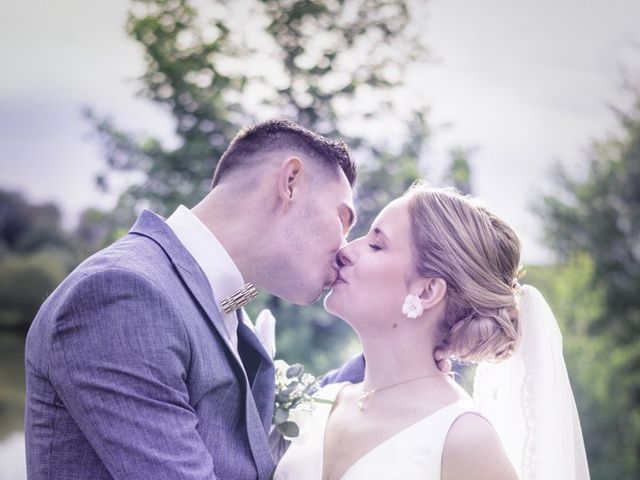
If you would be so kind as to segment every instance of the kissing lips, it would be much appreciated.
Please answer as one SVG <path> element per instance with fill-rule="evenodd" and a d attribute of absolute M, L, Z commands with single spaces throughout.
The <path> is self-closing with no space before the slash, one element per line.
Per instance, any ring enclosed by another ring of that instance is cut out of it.
<path fill-rule="evenodd" d="M 347 284 L 346 280 L 342 277 L 339 271 L 338 270 L 336 277 L 336 278 L 332 286 L 335 287 L 336 285 L 343 284 Z"/>

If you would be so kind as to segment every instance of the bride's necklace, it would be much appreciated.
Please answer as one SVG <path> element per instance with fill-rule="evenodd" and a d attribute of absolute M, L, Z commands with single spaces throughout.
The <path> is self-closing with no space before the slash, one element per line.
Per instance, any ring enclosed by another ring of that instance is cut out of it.
<path fill-rule="evenodd" d="M 444 377 L 448 374 L 441 373 L 439 374 L 435 374 L 425 375 L 413 378 L 375 389 L 365 390 L 358 396 L 357 406 L 360 411 L 364 411 L 368 404 L 369 399 L 376 393 L 385 390 L 390 389 L 397 386 L 414 382 L 424 379 L 438 377 Z"/>

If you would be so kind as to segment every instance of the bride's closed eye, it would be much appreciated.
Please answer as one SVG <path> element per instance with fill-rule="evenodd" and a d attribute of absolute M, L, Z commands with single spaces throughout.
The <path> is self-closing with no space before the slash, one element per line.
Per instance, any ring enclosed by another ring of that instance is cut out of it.
<path fill-rule="evenodd" d="M 375 244 L 369 244 L 369 246 L 372 250 L 377 251 L 379 251 L 383 249 L 379 246 Z"/>

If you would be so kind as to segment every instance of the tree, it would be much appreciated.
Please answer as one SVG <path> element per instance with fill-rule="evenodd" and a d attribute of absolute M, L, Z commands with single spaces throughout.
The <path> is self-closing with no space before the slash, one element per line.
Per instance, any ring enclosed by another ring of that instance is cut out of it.
<path fill-rule="evenodd" d="M 0 329 L 8 329 L 26 332 L 42 302 L 76 263 L 76 257 L 68 235 L 61 227 L 59 209 L 53 204 L 34 205 L 28 202 L 18 193 L 0 191 Z"/>
<path fill-rule="evenodd" d="M 636 478 L 640 472 L 640 307 L 640 179 L 640 94 L 636 94 L 632 108 L 627 111 L 615 110 L 620 126 L 619 133 L 594 142 L 588 152 L 585 175 L 580 175 L 558 168 L 556 192 L 546 196 L 539 212 L 545 223 L 546 237 L 568 269 L 587 258 L 590 266 L 568 279 L 561 275 L 555 282 L 557 305 L 570 305 L 559 314 L 567 327 L 576 335 L 565 344 L 577 398 L 581 400 L 587 450 L 594 478 Z M 576 284 L 580 285 L 569 304 L 567 298 Z"/>
<path fill-rule="evenodd" d="M 26 333 L 40 306 L 45 299 L 57 286 L 68 273 L 68 269 L 65 263 L 65 256 L 59 251 L 44 250 L 37 253 L 28 254 L 8 255 L 0 260 L 0 306 L 0 329 L 9 329 Z"/>
<path fill-rule="evenodd" d="M 30 253 L 48 246 L 60 247 L 66 244 L 67 238 L 60 225 L 61 215 L 58 207 L 52 204 L 33 205 L 27 202 L 21 194 L 13 192 L 0 191 L 0 257 L 9 252 Z"/>
<path fill-rule="evenodd" d="M 444 176 L 444 183 L 455 187 L 456 189 L 465 194 L 472 194 L 472 182 L 471 167 L 469 163 L 469 158 L 473 151 L 472 149 L 457 147 L 450 151 L 451 162 Z"/>
<path fill-rule="evenodd" d="M 79 256 L 80 260 L 85 258 L 112 243 L 127 232 L 127 228 L 121 226 L 126 224 L 128 217 L 119 219 L 118 215 L 121 211 L 108 212 L 93 208 L 88 208 L 81 212 L 76 226 L 73 232 L 72 237 L 75 249 Z"/>
<path fill-rule="evenodd" d="M 402 0 L 339 0 L 331 3 L 312 0 L 254 0 L 241 5 L 220 0 L 198 10 L 187 0 L 134 0 L 127 26 L 129 34 L 144 47 L 147 68 L 142 80 L 141 95 L 167 108 L 175 122 L 176 147 L 168 147 L 153 138 L 139 138 L 118 129 L 114 123 L 88 111 L 104 146 L 107 170 L 97 181 L 102 188 L 108 188 L 112 173 L 129 172 L 141 179 L 122 193 L 115 214 L 131 221 L 136 210 L 148 205 L 165 216 L 181 204 L 192 205 L 206 194 L 215 165 L 230 140 L 243 125 L 267 117 L 286 117 L 325 135 L 346 139 L 360 163 L 360 177 L 356 200 L 362 222 L 355 233 L 362 232 L 383 205 L 400 194 L 419 176 L 419 158 L 428 133 L 425 109 L 417 101 L 408 109 L 397 109 L 394 99 L 402 89 L 404 74 L 411 64 L 426 59 L 427 50 L 419 39 L 424 25 L 412 20 L 409 2 Z M 269 306 L 279 321 L 283 357 L 306 362 L 318 371 L 331 364 L 321 350 L 326 343 L 333 346 L 334 353 L 349 341 L 348 329 L 317 306 L 303 309 L 285 305 L 276 298 L 264 297 L 249 309 L 254 315 L 256 307 Z M 393 142 L 377 140 L 369 133 L 373 125 L 382 125 L 380 118 L 395 119 L 398 133 Z"/>
<path fill-rule="evenodd" d="M 591 476 L 594 480 L 614 478 L 636 478 L 638 471 L 638 458 L 636 453 L 640 439 L 640 419 L 637 413 L 637 404 L 630 385 L 638 379 L 637 373 L 629 375 L 627 371 L 636 354 L 633 347 L 620 345 L 607 334 L 593 335 L 592 327 L 606 312 L 604 288 L 594 285 L 594 260 L 586 254 L 580 254 L 568 261 L 554 266 L 531 266 L 527 268 L 526 282 L 539 288 L 551 306 L 558 320 L 563 336 L 564 355 L 579 413 Z"/>
<path fill-rule="evenodd" d="M 124 192 L 120 199 L 122 207 L 129 210 L 148 205 L 164 215 L 181 203 L 192 205 L 207 192 L 215 165 L 230 140 L 241 127 L 264 116 L 284 116 L 323 134 L 342 137 L 368 162 L 375 163 L 375 157 L 394 151 L 401 156 L 427 136 L 423 110 L 420 105 L 407 112 L 394 111 L 392 98 L 402 86 L 403 75 L 411 62 L 426 58 L 426 49 L 419 40 L 417 26 L 411 20 L 407 1 L 363 0 L 320 2 L 312 0 L 255 0 L 244 4 L 229 16 L 231 4 L 220 0 L 202 14 L 186 0 L 134 0 L 127 26 L 130 35 L 144 47 L 147 69 L 142 78 L 141 95 L 167 108 L 175 121 L 178 147 L 168 148 L 155 138 L 138 138 L 117 129 L 112 121 L 100 118 L 89 110 L 87 114 L 94 124 L 105 148 L 107 171 L 97 179 L 101 188 L 108 188 L 112 172 L 135 172 L 141 179 Z M 377 145 L 361 133 L 367 129 L 367 119 L 375 116 L 392 115 L 406 123 L 405 136 L 393 149 L 381 142 Z M 261 17 L 263 30 L 246 32 L 242 22 L 253 17 Z M 261 41 L 259 45 L 249 45 L 245 37 L 250 33 Z M 233 17 L 241 18 L 241 22 L 232 22 Z"/>
<path fill-rule="evenodd" d="M 594 260 L 594 281 L 605 289 L 606 314 L 593 327 L 602 330 L 606 330 L 622 343 L 632 342 L 640 336 L 640 232 L 640 93 L 629 112 L 615 111 L 621 127 L 620 134 L 594 142 L 588 153 L 586 175 L 582 176 L 569 174 L 565 169 L 558 168 L 558 193 L 545 196 L 543 206 L 540 212 L 546 224 L 545 235 L 563 259 L 581 252 L 587 252 Z"/>

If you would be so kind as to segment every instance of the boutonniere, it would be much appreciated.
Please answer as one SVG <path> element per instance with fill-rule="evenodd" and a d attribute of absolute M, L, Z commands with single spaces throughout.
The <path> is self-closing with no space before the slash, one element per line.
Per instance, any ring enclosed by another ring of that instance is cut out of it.
<path fill-rule="evenodd" d="M 319 387 L 318 382 L 314 376 L 304 371 L 303 365 L 299 364 L 288 365 L 284 360 L 275 360 L 275 403 L 273 424 L 282 437 L 293 438 L 298 436 L 302 427 L 310 417 L 314 409 L 314 403 L 326 403 L 331 404 L 332 402 L 327 400 L 313 397 L 312 395 Z"/>
<path fill-rule="evenodd" d="M 263 309 L 258 315 L 255 322 L 255 331 L 265 349 L 272 359 L 275 357 L 276 352 L 275 333 L 276 320 L 269 309 Z"/>
<path fill-rule="evenodd" d="M 314 407 L 314 403 L 333 403 L 329 401 L 313 397 L 312 394 L 319 389 L 319 384 L 314 376 L 304 371 L 304 367 L 300 364 L 289 365 L 284 360 L 274 360 L 275 372 L 275 402 L 272 423 L 277 431 L 282 437 L 291 438 L 297 437 L 303 424 L 309 419 Z M 265 309 L 261 311 L 256 319 L 255 330 L 261 342 L 271 358 L 275 357 L 276 348 L 275 341 L 275 331 L 276 319 L 269 310 Z"/>

